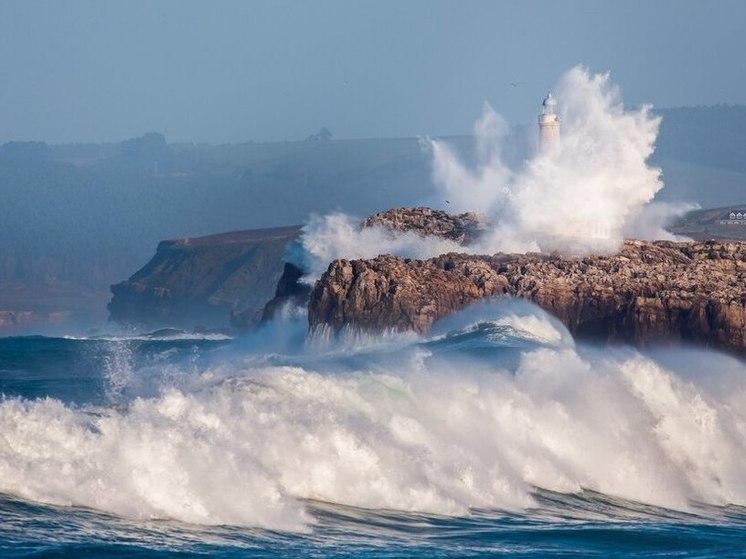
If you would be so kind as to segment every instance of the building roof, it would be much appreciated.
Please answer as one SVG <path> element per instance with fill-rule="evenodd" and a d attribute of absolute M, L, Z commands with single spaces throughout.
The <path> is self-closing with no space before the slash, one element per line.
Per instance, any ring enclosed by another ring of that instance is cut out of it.
<path fill-rule="evenodd" d="M 723 214 L 721 215 L 720 220 L 727 220 L 731 219 L 730 216 L 731 214 L 735 214 L 736 216 L 740 213 L 742 216 L 746 216 L 746 208 L 740 208 L 736 209 L 733 209 L 729 210 Z"/>
<path fill-rule="evenodd" d="M 556 99 L 552 96 L 551 92 L 548 92 L 548 93 L 542 104 L 546 109 L 552 109 L 552 111 L 555 107 L 556 109 L 557 103 Z"/>

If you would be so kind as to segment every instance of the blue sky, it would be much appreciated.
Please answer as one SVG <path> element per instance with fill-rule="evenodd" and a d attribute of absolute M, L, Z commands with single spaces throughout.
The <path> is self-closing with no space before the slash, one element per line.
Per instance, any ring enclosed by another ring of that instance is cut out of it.
<path fill-rule="evenodd" d="M 81 0 L 60 1 L 0 0 L 0 140 L 114 141 L 158 130 L 170 141 L 234 142 L 302 139 L 325 125 L 339 138 L 458 134 L 468 133 L 485 100 L 513 123 L 532 122 L 545 93 L 564 71 L 579 63 L 597 72 L 610 70 L 628 105 L 648 103 L 661 107 L 725 103 L 746 104 L 745 36 L 746 1 L 570 1 L 302 0 L 289 1 Z"/>

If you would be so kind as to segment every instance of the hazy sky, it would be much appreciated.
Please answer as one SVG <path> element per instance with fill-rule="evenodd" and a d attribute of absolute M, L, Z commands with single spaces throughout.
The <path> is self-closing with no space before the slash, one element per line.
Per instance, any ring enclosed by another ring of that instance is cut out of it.
<path fill-rule="evenodd" d="M 162 131 L 169 141 L 227 142 L 301 139 L 326 125 L 337 138 L 456 134 L 468 132 L 485 99 L 513 123 L 532 122 L 544 94 L 564 71 L 579 63 L 595 71 L 611 71 L 628 104 L 650 103 L 663 107 L 725 103 L 746 104 L 746 0 L 692 1 L 529 1 L 339 0 L 317 1 L 136 1 L 74 0 L 66 1 L 0 0 L 0 140 L 93 141 L 119 140 L 149 131 Z"/>

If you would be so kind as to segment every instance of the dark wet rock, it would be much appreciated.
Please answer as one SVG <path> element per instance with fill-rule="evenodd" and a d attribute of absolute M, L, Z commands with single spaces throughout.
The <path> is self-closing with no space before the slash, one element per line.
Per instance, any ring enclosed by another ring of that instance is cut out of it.
<path fill-rule="evenodd" d="M 325 329 L 338 333 L 345 327 L 375 333 L 390 330 L 425 332 L 439 319 L 457 311 L 477 300 L 490 297 L 513 296 L 528 299 L 559 318 L 575 336 L 602 342 L 627 342 L 643 346 L 655 343 L 687 342 L 745 354 L 746 350 L 746 243 L 708 241 L 703 243 L 646 242 L 629 240 L 617 254 L 576 258 L 539 254 L 478 256 L 452 253 L 425 260 L 383 256 L 368 260 L 335 260 L 315 286 L 309 302 L 309 325 L 312 330 Z"/>
<path fill-rule="evenodd" d="M 310 285 L 302 282 L 303 272 L 301 268 L 291 263 L 286 263 L 283 275 L 279 280 L 274 298 L 268 302 L 263 311 L 262 318 L 262 322 L 272 320 L 284 305 L 302 306 L 306 306 L 308 302 L 311 289 Z"/>

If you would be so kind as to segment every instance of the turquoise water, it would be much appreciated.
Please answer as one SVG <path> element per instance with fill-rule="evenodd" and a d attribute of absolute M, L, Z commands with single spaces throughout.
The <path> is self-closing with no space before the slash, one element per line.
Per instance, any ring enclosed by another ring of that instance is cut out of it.
<path fill-rule="evenodd" d="M 0 345 L 0 557 L 396 557 L 405 556 L 458 557 L 516 556 L 523 557 L 738 557 L 746 546 L 746 367 L 742 361 L 715 354 L 681 350 L 647 352 L 578 346 L 559 324 L 531 306 L 486 306 L 451 319 L 428 337 L 349 338 L 345 343 L 303 339 L 304 321 L 278 323 L 242 338 L 206 337 L 2 338 Z"/>

